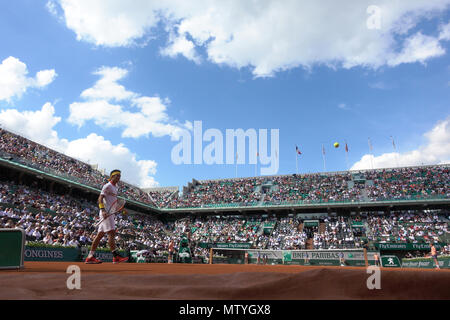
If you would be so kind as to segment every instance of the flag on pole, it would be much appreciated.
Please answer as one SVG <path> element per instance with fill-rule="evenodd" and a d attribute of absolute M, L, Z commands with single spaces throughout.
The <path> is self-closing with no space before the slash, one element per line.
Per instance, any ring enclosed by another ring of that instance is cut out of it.
<path fill-rule="evenodd" d="M 299 150 L 297 146 L 296 145 L 296 150 L 297 154 L 301 155 L 302 154 L 300 150 Z"/>
<path fill-rule="evenodd" d="M 325 149 L 323 144 L 322 146 L 322 152 L 324 156 L 325 154 Z"/>
<path fill-rule="evenodd" d="M 395 142 L 394 143 L 394 139 L 391 135 L 392 143 L 395 151 L 396 147 Z"/>
<path fill-rule="evenodd" d="M 347 170 L 349 170 L 349 166 L 348 155 L 348 146 L 346 140 L 345 142 L 345 146 L 346 156 L 346 160 Z"/>

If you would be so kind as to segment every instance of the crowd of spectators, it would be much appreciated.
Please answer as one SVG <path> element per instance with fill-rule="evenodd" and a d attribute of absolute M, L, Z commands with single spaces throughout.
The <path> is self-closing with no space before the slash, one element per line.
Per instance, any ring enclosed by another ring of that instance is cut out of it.
<path fill-rule="evenodd" d="M 398 212 L 394 212 L 390 214 L 382 216 L 370 216 L 366 219 L 370 229 L 368 237 L 369 241 L 386 242 L 396 242 L 413 243 L 439 241 L 439 239 L 449 232 L 448 227 L 448 222 L 443 220 L 446 218 L 441 217 L 434 213 L 430 213 L 422 212 L 418 213 Z"/>
<path fill-rule="evenodd" d="M 119 247 L 134 250 L 147 249 L 157 256 L 167 254 L 169 244 L 172 240 L 177 247 L 181 235 L 187 234 L 191 240 L 193 254 L 204 257 L 209 251 L 200 243 L 248 243 L 252 249 L 306 249 L 307 240 L 312 239 L 314 249 L 332 249 L 360 247 L 362 236 L 373 242 L 422 242 L 439 241 L 449 236 L 448 224 L 450 216 L 427 211 L 416 211 L 412 212 L 393 212 L 387 215 L 367 215 L 367 217 L 324 217 L 321 221 L 322 229 L 300 228 L 301 221 L 299 217 L 225 216 L 188 217 L 165 223 L 149 215 L 118 215 L 116 219 L 117 234 L 116 241 Z M 43 191 L 36 186 L 19 185 L 11 181 L 0 181 L 0 227 L 12 228 L 17 227 L 25 230 L 27 241 L 35 241 L 51 245 L 72 246 L 89 246 L 92 242 L 95 232 L 93 225 L 98 216 L 98 209 L 96 204 L 80 198 Z M 352 228 L 352 223 L 357 221 L 369 228 Z M 106 246 L 106 236 L 99 245 Z M 271 232 L 264 232 L 266 227 Z"/>
<path fill-rule="evenodd" d="M 222 180 L 211 181 L 202 183 L 185 192 L 182 197 L 176 197 L 168 204 L 168 208 L 191 207 L 200 207 L 204 205 L 224 204 L 233 203 L 239 203 L 243 205 L 251 205 L 256 204 L 260 201 L 261 193 L 256 190 L 256 187 L 262 183 L 266 179 L 260 178 L 242 178 L 244 179 Z"/>
<path fill-rule="evenodd" d="M 66 195 L 59 195 L 47 192 L 32 186 L 18 185 L 10 181 L 0 181 L 0 217 L 5 227 L 17 227 L 25 230 L 28 241 L 44 241 L 48 244 L 74 246 L 91 244 L 95 231 L 93 225 L 98 216 L 98 207 L 93 203 Z M 124 217 L 119 215 L 116 221 L 116 225 L 119 231 L 115 240 L 123 247 L 135 247 L 149 241 L 150 233 L 148 237 L 139 227 L 143 225 L 157 228 L 157 221 L 153 219 L 151 223 L 145 223 L 145 219 L 134 220 L 129 216 Z M 106 245 L 106 238 L 104 238 L 100 245 Z"/>
<path fill-rule="evenodd" d="M 356 186 L 349 188 L 348 183 L 352 178 L 351 174 L 346 173 L 344 174 L 325 175 L 319 174 L 298 175 L 282 176 L 273 178 L 274 184 L 279 187 L 277 191 L 266 193 L 264 201 L 270 203 L 293 202 L 302 201 L 306 202 L 325 201 L 344 201 L 359 200 L 361 193 L 361 189 Z"/>
<path fill-rule="evenodd" d="M 205 181 L 188 188 L 181 196 L 171 191 L 164 191 L 147 193 L 137 187 L 123 181 L 118 182 L 121 195 L 128 199 L 140 202 L 161 208 L 189 208 L 233 204 L 238 204 L 242 206 L 251 206 L 260 204 L 273 205 L 284 203 L 295 203 L 301 201 L 308 203 L 314 202 L 357 201 L 373 201 L 403 199 L 425 199 L 435 197 L 450 198 L 450 190 L 449 185 L 450 175 L 448 166 L 428 166 L 420 167 L 399 168 L 353 172 L 324 173 L 219 180 Z M 79 160 L 75 159 L 6 130 L 0 128 L 0 156 L 18 162 L 100 189 L 108 177 L 92 166 Z M 360 183 L 354 180 L 355 175 L 359 176 Z"/>
<path fill-rule="evenodd" d="M 191 239 L 198 242 L 222 243 L 231 242 L 235 243 L 248 242 L 254 243 L 256 241 L 257 233 L 259 229 L 259 224 L 254 224 L 243 219 L 223 217 L 212 217 L 205 219 L 196 219 L 190 226 L 192 235 Z"/>
<path fill-rule="evenodd" d="M 318 232 L 318 231 L 314 233 L 314 249 L 334 249 L 353 248 L 358 247 L 362 244 L 355 237 L 351 226 L 348 222 L 346 217 L 340 216 L 342 217 L 329 217 L 324 219 L 325 227 L 325 232 Z"/>
<path fill-rule="evenodd" d="M 424 199 L 437 196 L 450 197 L 450 193 L 449 184 L 450 178 L 449 167 L 434 167 L 402 168 L 387 170 L 365 172 L 366 178 L 374 181 L 374 185 L 367 188 L 369 198 L 373 201 L 388 199 L 402 199 L 419 198 Z"/>
<path fill-rule="evenodd" d="M 362 171 L 357 173 L 353 172 L 326 174 L 312 174 L 279 176 L 260 178 L 245 178 L 239 179 L 207 181 L 193 187 L 181 196 L 172 198 L 167 207 L 172 208 L 201 207 L 219 204 L 226 205 L 231 203 L 243 206 L 252 205 L 275 205 L 301 202 L 305 203 L 326 202 L 348 202 L 371 201 L 417 199 L 424 199 L 440 197 L 450 198 L 450 190 L 449 185 L 450 175 L 448 166 L 429 166 L 428 167 L 400 168 Z M 262 188 L 264 184 L 269 185 L 266 189 Z M 357 175 L 358 179 L 353 178 Z"/>
<path fill-rule="evenodd" d="M 305 231 L 299 231 L 300 223 L 300 219 L 289 217 L 291 218 L 281 218 L 278 220 L 276 225 L 268 242 L 267 249 L 280 250 L 282 249 L 287 250 L 292 249 L 290 250 L 306 249 L 306 245 L 307 235 Z"/>
<path fill-rule="evenodd" d="M 15 160 L 20 161 L 32 166 L 46 171 L 50 170 L 89 184 L 90 185 L 100 185 L 104 180 L 103 175 L 98 171 L 93 169 L 90 165 L 62 154 L 51 149 L 36 143 L 28 139 L 0 128 L 0 149 L 3 156 L 8 155 Z"/>
<path fill-rule="evenodd" d="M 375 185 L 367 187 L 369 197 L 371 201 L 375 201 L 387 199 L 402 199 L 419 198 L 424 199 L 437 196 L 450 197 L 450 191 L 449 184 L 450 178 L 449 167 L 435 166 L 437 167 L 398 168 L 389 170 L 373 171 L 369 171 L 365 172 L 365 178 L 373 181 Z"/>
<path fill-rule="evenodd" d="M 26 138 L 0 128 L 0 156 L 16 162 L 19 162 L 28 166 L 47 172 L 90 186 L 100 189 L 107 181 L 108 177 L 92 166 L 79 160 L 73 158 L 32 141 Z M 122 195 L 129 199 L 146 203 L 152 205 L 149 195 L 137 187 L 123 181 L 119 181 L 119 188 Z"/>
<path fill-rule="evenodd" d="M 164 190 L 160 191 L 152 191 L 148 192 L 148 195 L 151 202 L 154 206 L 159 208 L 163 208 L 167 207 L 171 200 L 171 198 L 174 194 L 174 191 L 168 190 Z"/>

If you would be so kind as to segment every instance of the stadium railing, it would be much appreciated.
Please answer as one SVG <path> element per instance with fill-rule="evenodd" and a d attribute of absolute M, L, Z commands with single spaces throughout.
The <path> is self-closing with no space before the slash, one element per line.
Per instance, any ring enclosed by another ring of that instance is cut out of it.
<path fill-rule="evenodd" d="M 161 209 L 164 211 L 180 210 L 199 209 L 222 208 L 236 208 L 259 207 L 263 208 L 272 207 L 283 207 L 302 206 L 319 205 L 326 206 L 331 204 L 334 205 L 356 204 L 354 205 L 365 204 L 372 204 L 377 203 L 381 204 L 386 203 L 386 204 L 397 203 L 410 202 L 437 201 L 441 201 L 443 200 L 450 203 L 450 197 L 443 195 L 437 195 L 439 196 L 419 197 L 384 198 L 373 201 L 347 200 L 341 200 L 337 201 L 329 200 L 313 200 L 291 201 L 269 202 L 265 202 L 261 204 L 257 202 L 239 203 L 226 203 L 204 204 L 200 206 L 179 207 L 167 209 Z"/>

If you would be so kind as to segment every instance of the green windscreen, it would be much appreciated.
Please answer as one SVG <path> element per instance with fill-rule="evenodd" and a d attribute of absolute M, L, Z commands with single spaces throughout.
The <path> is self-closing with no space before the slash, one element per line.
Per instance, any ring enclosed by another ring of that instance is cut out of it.
<path fill-rule="evenodd" d="M 11 268 L 18 268 L 22 266 L 23 246 L 23 236 L 21 230 L 13 229 L 0 229 L 0 269 Z"/>

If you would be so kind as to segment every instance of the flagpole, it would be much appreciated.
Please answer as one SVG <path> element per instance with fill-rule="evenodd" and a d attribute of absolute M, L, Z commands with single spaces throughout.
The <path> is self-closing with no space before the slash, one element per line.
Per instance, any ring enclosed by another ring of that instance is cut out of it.
<path fill-rule="evenodd" d="M 324 172 L 326 172 L 326 168 L 325 153 L 324 146 L 322 143 L 322 152 L 323 158 Z"/>
<path fill-rule="evenodd" d="M 298 154 L 296 150 L 296 174 L 298 174 Z"/>
<path fill-rule="evenodd" d="M 349 167 L 348 154 L 348 148 L 347 143 L 345 140 L 346 147 L 345 145 L 346 159 L 347 171 L 349 171 Z"/>
<path fill-rule="evenodd" d="M 258 152 L 257 155 L 255 166 L 255 178 L 257 176 L 257 172 L 258 158 Z"/>
<path fill-rule="evenodd" d="M 371 157 L 371 166 L 372 170 L 374 169 L 373 164 L 373 152 L 372 154 L 373 148 L 371 144 L 370 137 L 368 139 L 369 148 Z"/>
<path fill-rule="evenodd" d="M 237 164 L 238 154 L 236 151 L 236 159 L 235 172 L 235 176 L 237 179 Z"/>
<path fill-rule="evenodd" d="M 396 151 L 396 146 L 394 142 L 394 138 L 391 136 L 393 146 L 396 160 L 396 164 L 398 168 L 399 167 L 398 156 L 397 149 Z"/>

